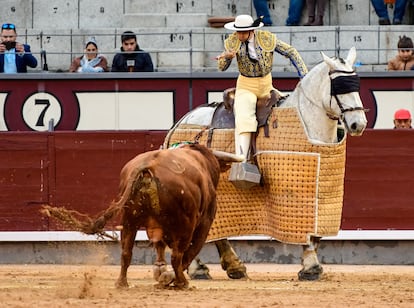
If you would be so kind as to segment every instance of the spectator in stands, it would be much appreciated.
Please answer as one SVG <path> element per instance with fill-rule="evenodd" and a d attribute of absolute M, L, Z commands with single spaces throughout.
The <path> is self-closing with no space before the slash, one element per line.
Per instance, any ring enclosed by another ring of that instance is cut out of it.
<path fill-rule="evenodd" d="M 121 38 L 122 45 L 121 49 L 121 53 L 117 53 L 114 58 L 112 65 L 112 72 L 153 72 L 154 68 L 150 54 L 144 51 L 139 47 L 135 33 L 131 31 L 126 31 L 122 33 Z"/>
<path fill-rule="evenodd" d="M 253 4 L 256 11 L 257 17 L 258 18 L 261 16 L 263 16 L 263 20 L 264 26 L 272 26 L 273 23 L 271 18 L 267 0 L 253 0 Z"/>
<path fill-rule="evenodd" d="M 0 73 L 27 73 L 27 67 L 35 68 L 37 65 L 37 60 L 32 54 L 29 45 L 20 43 L 16 41 L 17 33 L 15 25 L 10 23 L 3 23 L 1 30 L 0 57 Z"/>
<path fill-rule="evenodd" d="M 106 57 L 98 53 L 98 47 L 96 42 L 94 38 L 90 38 L 85 45 L 85 51 L 84 49 L 85 54 L 79 57 L 74 58 L 69 69 L 69 72 L 89 73 L 98 72 L 108 72 L 108 65 Z"/>
<path fill-rule="evenodd" d="M 412 128 L 411 124 L 412 120 L 410 111 L 405 109 L 400 109 L 396 111 L 394 115 L 394 121 L 393 119 L 394 125 L 394 129 L 410 129 Z"/>
<path fill-rule="evenodd" d="M 390 19 L 389 17 L 387 5 L 384 0 L 371 0 L 371 2 L 379 18 L 379 25 L 390 25 Z M 403 17 L 404 17 L 407 4 L 407 0 L 396 0 L 394 5 L 393 24 L 395 25 L 399 25 L 402 23 Z"/>
<path fill-rule="evenodd" d="M 288 17 L 286 21 L 286 26 L 298 26 L 300 23 L 303 9 L 305 0 L 290 0 L 289 4 Z"/>
<path fill-rule="evenodd" d="M 243 156 L 246 161 L 248 155 L 251 137 L 251 133 L 257 131 L 256 110 L 256 103 L 258 98 L 262 98 L 269 97 L 272 90 L 275 90 L 272 83 L 272 68 L 274 51 L 288 58 L 297 70 L 300 77 L 302 77 L 308 72 L 305 64 L 300 55 L 295 48 L 280 40 L 271 32 L 262 30 L 256 30 L 264 26 L 259 17 L 255 22 L 252 17 L 248 15 L 238 15 L 234 22 L 226 23 L 224 28 L 235 31 L 224 42 L 225 51 L 216 57 L 218 64 L 218 69 L 224 71 L 228 69 L 231 63 L 233 58 L 237 59 L 239 74 L 237 81 L 233 108 L 235 116 L 235 135 L 236 153 Z"/>
<path fill-rule="evenodd" d="M 322 26 L 323 24 L 323 20 L 326 3 L 326 0 L 306 0 L 306 2 L 308 13 L 308 21 L 303 25 L 306 26 Z"/>
<path fill-rule="evenodd" d="M 403 70 L 411 70 L 414 64 L 414 59 L 413 50 L 414 46 L 411 38 L 404 35 L 399 37 L 398 45 L 398 55 L 394 58 L 388 61 L 388 71 Z"/>

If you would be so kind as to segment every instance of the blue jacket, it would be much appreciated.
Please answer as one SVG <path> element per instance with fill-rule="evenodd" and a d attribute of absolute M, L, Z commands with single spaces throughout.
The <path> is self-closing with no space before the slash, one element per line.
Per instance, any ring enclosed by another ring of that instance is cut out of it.
<path fill-rule="evenodd" d="M 18 56 L 20 55 L 16 54 L 16 64 L 17 72 L 19 73 L 23 73 L 27 72 L 27 66 L 34 68 L 37 66 L 37 60 L 32 54 L 30 49 L 30 45 L 23 44 L 25 52 L 26 53 L 22 56 Z M 4 53 L 0 53 L 0 73 L 4 73 Z"/>

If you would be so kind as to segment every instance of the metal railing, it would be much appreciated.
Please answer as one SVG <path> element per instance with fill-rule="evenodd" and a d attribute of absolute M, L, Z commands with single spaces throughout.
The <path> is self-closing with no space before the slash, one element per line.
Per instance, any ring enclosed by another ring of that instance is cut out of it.
<path fill-rule="evenodd" d="M 295 47 L 303 57 L 308 66 L 312 66 L 320 61 L 319 52 L 323 51 L 330 56 L 345 56 L 350 46 L 355 46 L 362 60 L 358 60 L 360 65 L 383 66 L 387 64 L 388 59 L 396 55 L 399 35 L 410 35 L 414 30 L 414 26 L 385 27 L 375 26 L 354 27 L 350 26 L 322 27 L 271 27 L 267 29 L 275 33 L 277 37 Z M 157 32 L 137 32 L 138 42 L 141 48 L 151 54 L 156 71 L 180 71 L 191 72 L 216 70 L 216 63 L 212 58 L 223 51 L 223 43 L 230 33 L 224 30 L 212 30 L 208 28 L 200 28 L 191 30 L 170 32 L 164 28 Z M 73 58 L 83 54 L 84 44 L 89 37 L 95 37 L 98 43 L 99 52 L 106 56 L 110 65 L 115 54 L 120 51 L 121 41 L 121 33 L 115 29 L 113 32 L 101 33 L 91 31 L 81 31 L 57 34 L 43 31 L 35 34 L 28 30 L 17 38 L 31 45 L 32 52 L 40 61 L 40 66 L 35 70 L 67 71 Z M 282 70 L 289 70 L 290 65 L 288 61 L 275 60 L 274 66 Z"/>

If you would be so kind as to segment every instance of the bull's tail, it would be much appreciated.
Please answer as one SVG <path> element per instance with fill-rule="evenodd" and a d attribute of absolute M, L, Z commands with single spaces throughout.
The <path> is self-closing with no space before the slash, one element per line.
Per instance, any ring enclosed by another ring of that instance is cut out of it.
<path fill-rule="evenodd" d="M 85 214 L 80 213 L 74 210 L 69 210 L 63 207 L 52 207 L 48 205 L 43 205 L 41 211 L 42 214 L 56 219 L 62 223 L 64 227 L 74 231 L 78 231 L 90 235 L 97 235 L 103 237 L 107 237 L 112 239 L 116 239 L 116 237 L 109 234 L 104 231 L 104 228 L 107 222 L 117 215 L 122 207 L 118 202 L 113 202 L 109 208 L 99 214 L 98 217 L 94 219 Z"/>
<path fill-rule="evenodd" d="M 94 219 L 85 214 L 80 213 L 74 210 L 69 210 L 63 207 L 52 207 L 48 205 L 44 205 L 41 210 L 41 213 L 49 217 L 53 217 L 61 222 L 64 227 L 74 231 L 78 231 L 90 235 L 96 235 L 113 239 L 116 239 L 114 237 L 104 231 L 105 224 L 114 217 L 117 216 L 126 203 L 131 194 L 134 189 L 138 189 L 142 192 L 147 193 L 150 197 L 152 205 L 156 207 L 159 206 L 156 184 L 152 181 L 153 175 L 149 168 L 144 164 L 135 167 L 127 176 L 128 180 L 124 184 L 126 185 L 121 185 L 122 189 L 120 193 L 117 201 L 113 201 L 107 209 L 103 211 Z"/>

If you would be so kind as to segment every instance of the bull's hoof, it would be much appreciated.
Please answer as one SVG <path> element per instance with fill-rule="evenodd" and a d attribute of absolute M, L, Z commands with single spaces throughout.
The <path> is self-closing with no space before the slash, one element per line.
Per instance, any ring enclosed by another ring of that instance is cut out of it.
<path fill-rule="evenodd" d="M 301 281 L 311 281 L 320 280 L 321 277 L 323 272 L 323 268 L 318 264 L 317 264 L 306 270 L 304 269 L 300 270 L 298 274 L 298 279 Z"/>
<path fill-rule="evenodd" d="M 154 280 L 158 281 L 159 278 L 161 274 L 167 271 L 167 265 L 164 263 L 155 263 L 153 266 L 153 276 Z"/>
<path fill-rule="evenodd" d="M 175 289 L 184 290 L 182 289 L 187 289 L 189 288 L 189 284 L 188 281 L 180 282 L 175 281 L 174 284 Z"/>
<path fill-rule="evenodd" d="M 128 289 L 129 287 L 129 286 L 126 279 L 122 279 L 120 278 L 116 281 L 115 285 L 117 289 Z"/>
<path fill-rule="evenodd" d="M 174 271 L 166 271 L 161 274 L 158 279 L 159 285 L 165 287 L 169 286 L 175 279 L 175 275 Z"/>
<path fill-rule="evenodd" d="M 187 272 L 191 279 L 198 280 L 208 280 L 212 279 L 212 278 L 209 273 L 209 269 L 204 263 L 203 264 L 199 258 L 196 258 L 190 265 Z"/>

